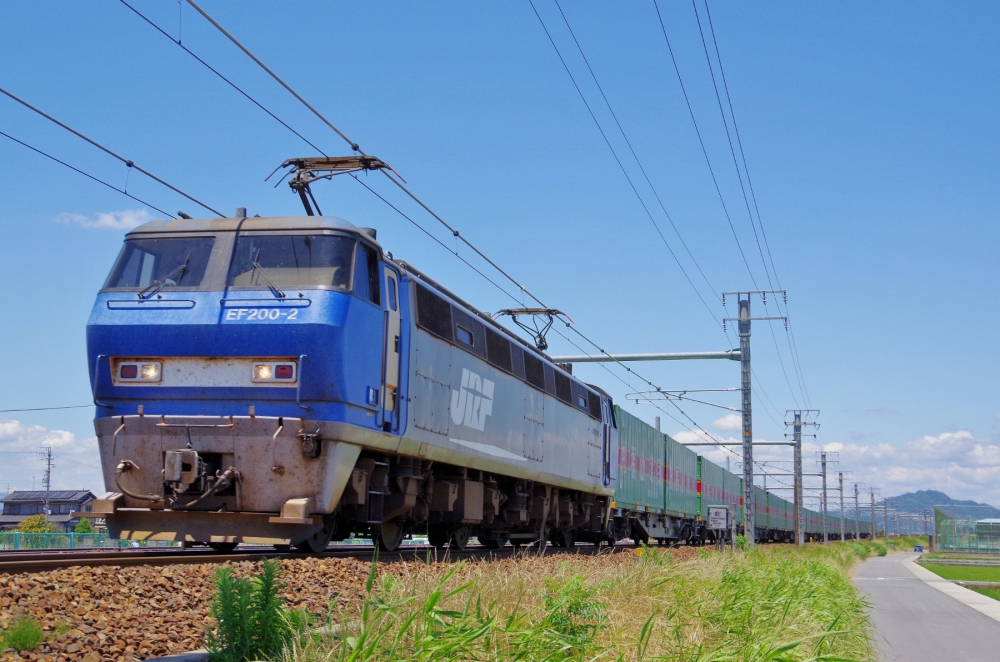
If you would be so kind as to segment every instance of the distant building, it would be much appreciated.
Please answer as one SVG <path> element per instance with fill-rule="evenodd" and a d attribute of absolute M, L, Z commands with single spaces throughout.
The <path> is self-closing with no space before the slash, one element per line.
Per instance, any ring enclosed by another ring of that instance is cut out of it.
<path fill-rule="evenodd" d="M 95 495 L 86 490 L 78 491 L 15 491 L 5 496 L 1 501 L 3 508 L 0 518 L 0 531 L 8 531 L 16 529 L 19 524 L 29 516 L 48 513 L 46 518 L 56 532 L 73 532 L 80 519 L 69 514 L 75 512 L 90 512 Z"/>

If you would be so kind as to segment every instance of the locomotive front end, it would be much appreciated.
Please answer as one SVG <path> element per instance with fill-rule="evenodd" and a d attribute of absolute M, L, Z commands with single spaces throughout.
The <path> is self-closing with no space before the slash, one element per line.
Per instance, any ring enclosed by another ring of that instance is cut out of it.
<path fill-rule="evenodd" d="M 394 321 L 380 292 L 395 294 L 396 282 L 386 288 L 374 234 L 332 217 L 246 218 L 154 222 L 131 231 L 92 312 L 86 333 L 96 412 L 95 422 L 107 492 L 93 507 L 114 537 L 202 542 L 224 550 L 244 541 L 289 544 L 317 552 L 336 534 L 333 514 L 350 480 L 362 446 L 395 450 L 400 432 L 398 318 L 394 297 L 396 343 L 385 341 Z M 385 347 L 395 347 L 396 356 L 386 356 Z"/>

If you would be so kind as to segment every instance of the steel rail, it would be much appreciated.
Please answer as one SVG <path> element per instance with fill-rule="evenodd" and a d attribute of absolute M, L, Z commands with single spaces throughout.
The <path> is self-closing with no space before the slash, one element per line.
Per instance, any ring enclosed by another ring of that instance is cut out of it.
<path fill-rule="evenodd" d="M 206 549 L 154 548 L 82 552 L 76 551 L 7 554 L 0 554 L 0 574 L 29 573 L 72 567 L 118 566 L 122 567 L 254 561 L 264 558 L 352 558 L 368 562 L 376 558 L 374 545 L 353 545 L 348 549 L 333 548 L 319 554 L 277 551 L 272 548 L 248 549 L 231 553 L 219 553 Z M 378 561 L 484 559 L 503 558 L 518 554 L 541 553 L 528 545 L 493 549 L 473 544 L 464 550 L 438 549 L 432 546 L 414 546 L 402 547 L 392 552 L 378 551 Z M 546 547 L 544 553 L 581 553 L 586 554 L 607 553 L 614 548 L 589 544 L 582 544 L 569 548 Z"/>

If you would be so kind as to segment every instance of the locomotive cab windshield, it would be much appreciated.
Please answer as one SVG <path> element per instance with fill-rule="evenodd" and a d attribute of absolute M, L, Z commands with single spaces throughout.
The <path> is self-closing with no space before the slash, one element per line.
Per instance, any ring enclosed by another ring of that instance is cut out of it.
<path fill-rule="evenodd" d="M 197 288 L 204 278 L 215 241 L 215 237 L 171 237 L 163 238 L 154 238 L 127 239 L 103 289 L 128 290 L 144 290 L 158 287 Z"/>
<path fill-rule="evenodd" d="M 266 287 L 269 279 L 278 287 L 350 289 L 355 240 L 349 236 L 335 235 L 290 234 L 286 235 L 262 234 L 258 235 L 241 235 L 237 240 L 233 259 L 230 265 L 227 283 L 229 287 L 259 289 Z"/>

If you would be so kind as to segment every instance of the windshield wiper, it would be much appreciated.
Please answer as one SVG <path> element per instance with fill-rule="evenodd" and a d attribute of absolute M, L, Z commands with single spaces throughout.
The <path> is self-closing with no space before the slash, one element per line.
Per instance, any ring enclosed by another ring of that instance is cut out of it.
<path fill-rule="evenodd" d="M 184 262 L 174 269 L 152 282 L 145 288 L 138 293 L 138 298 L 143 299 L 159 291 L 167 283 L 165 282 L 179 272 L 182 276 L 173 284 L 178 285 L 183 275 L 187 273 L 191 253 L 189 253 Z"/>
<path fill-rule="evenodd" d="M 255 270 L 259 270 L 260 274 L 265 278 L 268 283 L 268 288 L 272 293 L 272 294 L 278 298 L 285 298 L 285 293 L 280 290 L 272 279 L 268 275 L 262 266 L 258 262 L 261 253 L 261 249 L 258 249 L 257 253 L 252 263 Z"/>

